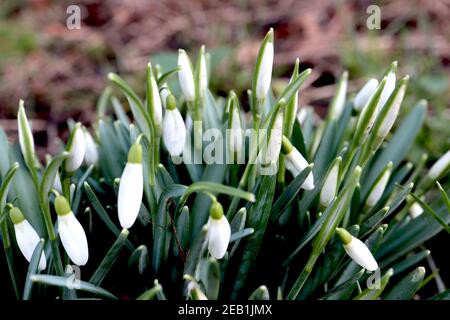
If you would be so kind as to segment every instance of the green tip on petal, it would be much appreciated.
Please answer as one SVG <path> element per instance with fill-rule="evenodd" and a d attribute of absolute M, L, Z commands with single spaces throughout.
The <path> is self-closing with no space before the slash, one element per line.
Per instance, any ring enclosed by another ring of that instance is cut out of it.
<path fill-rule="evenodd" d="M 214 201 L 211 205 L 209 213 L 210 213 L 210 217 L 213 219 L 218 220 L 222 218 L 224 214 L 222 205 L 217 201 Z"/>
<path fill-rule="evenodd" d="M 69 203 L 65 197 L 60 195 L 55 198 L 54 205 L 57 215 L 62 216 L 68 214 L 72 211 L 70 207 Z"/>
<path fill-rule="evenodd" d="M 166 99 L 166 106 L 168 110 L 172 110 L 176 109 L 176 98 L 171 94 L 169 94 Z"/>
<path fill-rule="evenodd" d="M 139 142 L 135 142 L 131 147 L 128 154 L 128 161 L 126 162 L 130 163 L 141 164 L 142 162 L 142 147 Z"/>
<path fill-rule="evenodd" d="M 25 218 L 20 209 L 16 207 L 13 207 L 9 212 L 10 218 L 13 223 L 14 224 L 18 224 L 25 220 Z"/>
<path fill-rule="evenodd" d="M 338 235 L 340 239 L 344 246 L 348 244 L 352 241 L 352 237 L 351 235 L 346 229 L 342 228 L 336 228 L 336 232 Z"/>
<path fill-rule="evenodd" d="M 293 145 L 292 144 L 286 136 L 283 136 L 282 141 L 282 153 L 286 155 L 290 153 L 293 149 Z"/>

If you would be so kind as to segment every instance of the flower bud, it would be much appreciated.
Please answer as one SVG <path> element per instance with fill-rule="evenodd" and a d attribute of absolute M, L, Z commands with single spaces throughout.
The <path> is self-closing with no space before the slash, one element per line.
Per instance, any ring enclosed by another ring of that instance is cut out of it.
<path fill-rule="evenodd" d="M 415 202 L 410 206 L 409 211 L 409 213 L 412 219 L 414 219 L 420 216 L 424 211 L 424 210 L 421 206 L 421 205 L 416 202 Z"/>
<path fill-rule="evenodd" d="M 385 104 L 391 95 L 395 88 L 396 82 L 396 77 L 394 72 L 389 72 L 386 77 L 386 82 L 382 92 L 380 98 L 379 102 L 377 106 L 377 113 L 383 108 Z"/>
<path fill-rule="evenodd" d="M 189 281 L 187 288 L 189 295 L 190 296 L 192 300 L 208 300 L 208 299 L 201 289 L 199 287 L 194 281 Z"/>
<path fill-rule="evenodd" d="M 148 63 L 147 70 L 147 78 L 148 76 L 147 83 L 148 86 L 147 91 L 149 95 L 146 99 L 150 99 L 149 112 L 154 123 L 158 127 L 160 127 L 162 123 L 162 109 L 161 98 L 159 92 L 158 86 L 153 73 L 151 63 Z"/>
<path fill-rule="evenodd" d="M 67 151 L 69 152 L 69 156 L 65 162 L 65 170 L 68 172 L 73 172 L 77 170 L 81 165 L 83 161 L 85 154 L 86 147 L 85 136 L 81 127 L 81 124 L 77 124 L 73 130 L 69 139 L 67 147 Z"/>
<path fill-rule="evenodd" d="M 178 67 L 180 67 L 180 71 L 178 73 L 179 79 L 179 83 L 184 96 L 185 100 L 191 102 L 195 100 L 195 85 L 193 73 L 191 64 L 190 60 L 188 56 L 184 50 L 180 49 L 178 57 Z"/>
<path fill-rule="evenodd" d="M 267 147 L 267 151 L 265 159 L 265 164 L 269 164 L 276 163 L 279 157 L 280 152 L 282 143 L 282 139 L 283 135 L 282 133 L 283 127 L 283 112 L 279 111 L 276 117 L 272 128 L 270 131 L 270 135 Z"/>
<path fill-rule="evenodd" d="M 185 124 L 181 115 L 177 108 L 175 99 L 173 95 L 169 95 L 166 102 L 167 108 L 164 118 L 163 127 L 163 140 L 166 147 L 168 151 L 171 156 L 178 156 L 182 154 L 185 143 L 186 137 L 186 129 Z"/>
<path fill-rule="evenodd" d="M 354 106 L 355 110 L 360 111 L 364 108 L 371 97 L 375 91 L 378 85 L 378 80 L 374 79 L 370 79 L 361 89 L 357 94 L 354 99 Z"/>
<path fill-rule="evenodd" d="M 448 150 L 445 154 L 438 159 L 429 170 L 428 175 L 429 179 L 434 180 L 432 181 L 439 179 L 450 167 L 450 150 Z"/>
<path fill-rule="evenodd" d="M 208 249 L 210 254 L 216 259 L 222 259 L 225 254 L 228 247 L 229 242 L 231 234 L 231 229 L 229 223 L 227 219 L 223 213 L 223 209 L 221 204 L 217 201 L 213 201 L 210 208 L 210 214 L 208 222 L 208 229 L 207 233 Z"/>
<path fill-rule="evenodd" d="M 255 78 L 256 82 L 254 88 L 257 99 L 262 100 L 266 98 L 271 83 L 273 62 L 274 58 L 273 32 L 272 27 L 267 34 L 259 51 L 257 61 L 256 72 L 256 76 Z"/>
<path fill-rule="evenodd" d="M 290 171 L 294 178 L 299 174 L 309 165 L 305 158 L 301 155 L 299 151 L 295 148 L 285 136 L 283 136 L 282 151 L 285 155 L 285 165 L 286 169 Z M 305 181 L 301 187 L 305 190 L 310 190 L 314 189 L 314 179 L 313 174 L 314 173 L 310 172 L 307 177 Z"/>
<path fill-rule="evenodd" d="M 378 265 L 372 254 L 366 245 L 361 241 L 353 236 L 346 230 L 342 228 L 336 228 L 336 232 L 340 239 L 346 252 L 353 261 L 362 267 L 370 271 L 374 271 L 378 269 Z"/>
<path fill-rule="evenodd" d="M 139 141 L 136 141 L 131 147 L 128 154 L 128 160 L 121 177 L 118 194 L 118 216 L 121 227 L 128 229 L 135 223 L 141 206 L 143 193 L 143 177 L 142 154 L 142 147 Z"/>
<path fill-rule="evenodd" d="M 337 157 L 333 163 L 331 169 L 326 176 L 325 181 L 320 193 L 320 204 L 325 207 L 329 205 L 335 197 L 337 192 L 338 182 L 340 167 L 342 161 L 342 157 Z"/>
<path fill-rule="evenodd" d="M 369 193 L 368 198 L 367 196 L 366 204 L 369 208 L 375 206 L 382 196 L 390 177 L 393 165 L 394 164 L 390 161 L 384 170 L 374 184 L 374 185 Z"/>
<path fill-rule="evenodd" d="M 17 117 L 18 123 L 18 127 L 19 143 L 22 154 L 24 156 L 25 162 L 29 165 L 34 163 L 34 155 L 35 151 L 34 140 L 30 126 L 25 112 L 24 105 L 24 101 L 20 100 L 18 113 Z"/>
<path fill-rule="evenodd" d="M 229 124 L 229 131 L 228 131 L 230 135 L 229 140 L 229 144 L 230 152 L 240 154 L 244 142 L 243 129 L 242 131 L 241 119 L 239 110 L 239 106 L 236 100 L 237 100 L 236 96 L 234 95 L 231 102 Z"/>
<path fill-rule="evenodd" d="M 56 213 L 57 213 L 58 228 L 61 242 L 65 250 L 72 262 L 79 266 L 83 266 L 87 263 L 89 256 L 89 252 L 87 238 L 84 229 L 73 213 L 67 200 L 64 196 L 56 196 L 54 204 Z"/>
<path fill-rule="evenodd" d="M 199 75 L 199 80 L 198 78 L 200 93 L 201 97 L 204 98 L 206 94 L 208 87 L 208 82 L 207 65 L 205 51 L 205 46 L 203 45 L 200 50 L 199 57 L 199 64 L 198 62 L 199 71 L 198 69 Z"/>
<path fill-rule="evenodd" d="M 15 207 L 9 211 L 10 218 L 13 223 L 16 239 L 16 241 L 21 252 L 29 263 L 36 247 L 40 240 L 40 238 L 37 232 L 25 218 L 19 208 Z M 44 270 L 46 267 L 46 257 L 43 251 L 38 266 L 39 270 Z"/>
<path fill-rule="evenodd" d="M 330 115 L 332 119 L 335 119 L 339 117 L 344 109 L 345 105 L 345 99 L 347 91 L 348 79 L 348 73 L 346 70 L 342 75 L 337 86 L 337 90 L 333 99 L 331 103 L 330 110 Z"/>
<path fill-rule="evenodd" d="M 85 151 L 84 160 L 85 162 L 88 166 L 97 164 L 99 155 L 98 154 L 97 146 L 92 136 L 89 131 L 86 129 L 84 130 L 85 146 Z"/>

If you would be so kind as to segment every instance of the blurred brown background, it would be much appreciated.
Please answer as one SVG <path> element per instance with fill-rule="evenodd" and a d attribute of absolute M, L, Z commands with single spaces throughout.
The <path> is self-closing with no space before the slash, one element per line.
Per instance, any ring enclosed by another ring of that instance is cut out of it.
<path fill-rule="evenodd" d="M 212 57 L 211 87 L 218 95 L 225 95 L 232 88 L 241 93 L 250 87 L 252 70 L 259 44 L 269 27 L 275 28 L 275 76 L 286 81 L 290 75 L 294 58 L 300 57 L 302 68 L 313 67 L 313 73 L 301 96 L 301 104 L 312 104 L 322 113 L 334 92 L 336 79 L 345 68 L 350 72 L 349 92 L 354 92 L 370 77 L 379 77 L 392 60 L 399 60 L 399 75 L 411 74 L 411 79 L 405 108 L 424 97 L 430 101 L 430 114 L 416 154 L 426 151 L 432 154 L 431 158 L 447 149 L 450 143 L 450 92 L 449 88 L 450 60 L 450 0 L 351 1 L 239 0 L 232 1 L 214 0 L 192 0 L 188 1 L 162 0 L 101 1 L 97 0 L 60 1 L 40 0 L 1 0 L 0 8 L 0 125 L 12 135 L 16 129 L 15 117 L 19 98 L 25 99 L 28 114 L 32 119 L 40 154 L 53 149 L 55 138 L 65 134 L 66 118 L 73 117 L 86 123 L 92 122 L 95 116 L 95 103 L 107 83 L 106 74 L 113 70 L 124 77 L 142 94 L 144 68 L 150 58 L 165 68 L 175 63 L 177 48 L 186 48 L 193 59 L 200 45 L 205 44 Z M 80 6 L 82 14 L 80 30 L 70 30 L 66 27 L 67 7 L 74 4 Z M 369 14 L 365 11 L 373 3 L 381 8 L 381 30 L 369 30 L 365 24 Z"/>

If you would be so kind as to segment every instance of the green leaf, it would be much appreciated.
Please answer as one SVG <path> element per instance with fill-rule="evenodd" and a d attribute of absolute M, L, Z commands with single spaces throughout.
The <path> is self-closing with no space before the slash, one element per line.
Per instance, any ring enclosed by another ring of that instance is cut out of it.
<path fill-rule="evenodd" d="M 105 117 L 106 111 L 109 105 L 110 100 L 112 92 L 112 88 L 108 86 L 102 91 L 102 92 L 99 99 L 98 99 L 96 107 L 97 113 L 97 119 L 101 119 Z"/>
<path fill-rule="evenodd" d="M 357 272 L 351 277 L 347 280 L 343 282 L 329 291 L 322 297 L 319 299 L 324 300 L 348 300 L 351 295 L 354 289 L 355 289 L 357 285 L 357 281 L 364 275 L 365 271 L 364 269 Z"/>
<path fill-rule="evenodd" d="M 136 300 L 153 300 L 156 296 L 157 298 L 158 293 L 162 292 L 162 287 L 158 282 L 156 279 L 154 287 L 146 291 L 139 296 Z"/>
<path fill-rule="evenodd" d="M 246 228 L 239 231 L 232 234 L 231 234 L 229 242 L 234 242 L 251 235 L 253 234 L 255 230 L 252 228 Z"/>
<path fill-rule="evenodd" d="M 354 300 L 376 300 L 383 292 L 388 284 L 391 277 L 394 273 L 393 269 L 389 269 L 383 276 L 380 280 L 379 285 L 378 283 L 379 288 L 367 288 L 355 297 Z"/>
<path fill-rule="evenodd" d="M 12 182 L 16 173 L 19 168 L 19 165 L 16 161 L 6 173 L 0 187 L 0 218 L 4 211 L 8 194 Z M 2 220 L 4 219 L 0 219 L 0 223 Z"/>
<path fill-rule="evenodd" d="M 179 67 L 177 67 L 163 74 L 157 79 L 157 83 L 158 87 L 160 87 L 166 82 L 167 82 L 170 77 L 174 75 L 182 69 Z"/>
<path fill-rule="evenodd" d="M 306 179 L 313 168 L 313 164 L 310 164 L 299 174 L 297 176 L 286 188 L 278 198 L 272 208 L 270 218 L 270 223 L 272 223 L 278 219 L 290 205 L 300 191 L 301 187 Z"/>
<path fill-rule="evenodd" d="M 99 217 L 105 224 L 112 233 L 118 238 L 121 232 L 119 228 L 115 225 L 102 205 L 99 200 L 90 186 L 86 181 L 84 184 L 84 188 L 87 196 L 93 208 L 97 213 Z M 134 246 L 127 240 L 126 245 L 131 251 L 135 250 Z"/>
<path fill-rule="evenodd" d="M 48 203 L 48 196 L 53 186 L 59 168 L 64 161 L 69 155 L 68 151 L 63 153 L 53 158 L 49 163 L 45 169 L 43 174 L 41 183 L 40 188 L 40 199 L 43 204 Z"/>
<path fill-rule="evenodd" d="M 407 257 L 401 261 L 396 264 L 392 266 L 395 275 L 397 275 L 411 267 L 415 265 L 422 260 L 429 256 L 430 252 L 429 250 L 424 250 L 420 252 Z M 385 267 L 382 262 L 380 266 L 381 269 Z"/>
<path fill-rule="evenodd" d="M 57 276 L 47 275 L 32 275 L 31 278 L 32 282 L 37 283 L 53 286 L 65 288 L 70 290 L 74 289 L 87 292 L 107 298 L 117 300 L 117 299 L 114 295 L 102 288 L 91 284 L 87 282 L 75 279 L 76 282 L 74 284 L 74 280 L 68 277 Z"/>
<path fill-rule="evenodd" d="M 112 267 L 115 262 L 118 258 L 121 251 L 126 242 L 129 232 L 127 229 L 123 229 L 120 234 L 103 259 L 88 282 L 96 286 L 100 285 Z"/>
<path fill-rule="evenodd" d="M 268 289 L 266 286 L 262 285 L 263 286 L 258 287 L 250 296 L 248 300 L 270 300 L 270 297 Z"/>
<path fill-rule="evenodd" d="M 424 210 L 430 214 L 442 227 L 445 230 L 449 233 L 450 233 L 450 226 L 448 226 L 447 222 L 442 219 L 430 206 L 423 201 L 417 196 L 413 193 L 409 194 L 422 206 Z"/>
<path fill-rule="evenodd" d="M 419 288 L 421 283 L 424 278 L 425 272 L 425 267 L 419 267 L 413 271 L 405 277 L 390 290 L 387 294 L 383 296 L 383 300 L 408 300 L 412 299 L 414 295 Z"/>
<path fill-rule="evenodd" d="M 445 204 L 447 208 L 447 211 L 450 212 L 450 200 L 447 194 L 444 190 L 441 185 L 437 180 L 436 183 L 436 184 L 440 192 Z"/>
<path fill-rule="evenodd" d="M 189 276 L 194 276 L 196 268 L 201 258 L 206 247 L 204 244 L 206 240 L 207 231 L 207 227 L 205 225 L 199 233 L 198 233 L 197 237 L 193 243 L 193 245 L 191 248 L 187 257 L 184 269 L 184 274 L 191 275 Z"/>
<path fill-rule="evenodd" d="M 39 264 L 41 258 L 45 243 L 45 239 L 41 239 L 36 246 L 34 250 L 32 255 L 27 273 L 24 289 L 23 296 L 23 300 L 29 300 L 31 296 L 33 283 L 31 280 L 31 276 L 36 273 L 38 272 L 38 268 Z"/>
<path fill-rule="evenodd" d="M 190 234 L 189 228 L 190 224 L 189 209 L 186 205 L 182 211 L 180 215 L 176 219 L 176 233 L 174 238 L 174 242 L 173 251 L 177 257 L 179 254 L 179 250 L 183 250 L 183 254 L 188 247 L 188 245 Z M 178 245 L 181 247 L 180 249 Z"/>
<path fill-rule="evenodd" d="M 265 175 L 262 178 L 255 204 L 250 209 L 247 220 L 247 226 L 255 229 L 255 233 L 253 235 L 246 239 L 238 273 L 233 289 L 232 299 L 236 299 L 240 291 L 243 287 L 252 268 L 255 263 L 265 233 L 271 210 L 273 198 L 275 190 L 276 180 L 276 175 L 272 176 Z"/>
<path fill-rule="evenodd" d="M 141 274 L 142 275 L 145 271 L 148 265 L 149 260 L 148 255 L 148 251 L 147 246 L 143 245 L 140 245 L 131 255 L 128 262 L 128 266 L 133 266 L 131 265 L 137 264 L 139 274 Z"/>
<path fill-rule="evenodd" d="M 211 258 L 208 259 L 203 259 L 201 263 L 201 274 L 200 278 L 205 288 L 205 293 L 209 300 L 217 300 L 219 295 L 220 281 L 221 277 L 220 276 L 220 266 L 217 260 Z"/>
<path fill-rule="evenodd" d="M 10 168 L 9 155 L 8 156 L 9 146 L 8 139 L 2 128 L 0 126 L 0 151 L 1 149 L 0 156 L 0 178 L 4 177 L 5 176 L 8 169 Z"/>
<path fill-rule="evenodd" d="M 450 300 L 450 289 L 448 289 L 443 292 L 438 294 L 437 294 L 429 299 L 430 300 Z"/>
<path fill-rule="evenodd" d="M 17 270 L 15 265 L 13 251 L 12 252 L 12 247 L 7 247 L 9 248 L 4 248 L 5 252 L 6 259 L 8 267 L 8 272 L 9 270 L 11 280 L 16 298 L 18 301 L 20 298 L 19 289 L 18 287 Z"/>
<path fill-rule="evenodd" d="M 244 206 L 235 214 L 230 223 L 231 234 L 233 234 L 240 231 L 244 229 L 246 221 L 247 215 L 247 210 Z M 236 240 L 232 247 L 230 251 L 230 257 L 233 256 L 239 246 L 240 240 L 239 238 L 238 240 Z"/>

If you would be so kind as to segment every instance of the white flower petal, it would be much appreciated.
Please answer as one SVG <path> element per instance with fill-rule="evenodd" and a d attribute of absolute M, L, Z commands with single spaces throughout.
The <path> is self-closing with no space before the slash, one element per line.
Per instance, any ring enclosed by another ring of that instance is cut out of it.
<path fill-rule="evenodd" d="M 151 84 L 153 108 L 153 115 L 155 123 L 159 126 L 161 125 L 162 121 L 162 108 L 161 99 L 156 81 L 154 77 L 151 77 Z"/>
<path fill-rule="evenodd" d="M 84 134 L 82 129 L 78 127 L 75 132 L 74 135 L 71 147 L 70 147 L 68 159 L 66 161 L 65 168 L 67 172 L 72 172 L 78 169 L 81 165 L 83 161 L 86 147 Z"/>
<path fill-rule="evenodd" d="M 87 238 L 84 229 L 80 223 L 73 214 L 71 211 L 70 213 L 63 215 L 58 215 L 58 229 L 62 244 L 65 250 L 72 262 L 79 266 L 83 266 L 87 263 L 89 256 L 89 252 Z"/>
<path fill-rule="evenodd" d="M 186 128 L 183 120 L 177 108 L 171 110 L 167 110 L 164 118 L 163 127 L 163 140 L 165 145 L 171 156 L 178 156 L 182 154 L 185 143 L 186 137 Z"/>
<path fill-rule="evenodd" d="M 403 85 L 395 97 L 393 102 L 388 112 L 377 133 L 377 136 L 382 138 L 386 137 L 389 132 L 394 124 L 397 118 L 400 108 L 401 104 L 403 100 L 406 89 L 406 85 Z"/>
<path fill-rule="evenodd" d="M 87 130 L 83 133 L 85 133 L 85 151 L 84 160 L 87 165 L 96 165 L 98 161 L 98 153 L 97 146 L 93 138 L 90 133 Z"/>
<path fill-rule="evenodd" d="M 274 49 L 273 42 L 269 42 L 266 43 L 261 60 L 260 66 L 257 78 L 256 87 L 256 97 L 261 100 L 266 98 L 266 96 L 270 87 L 272 75 L 272 71 L 274 56 Z"/>
<path fill-rule="evenodd" d="M 362 88 L 357 94 L 354 99 L 354 108 L 359 111 L 363 109 L 375 91 L 378 85 L 378 80 L 374 79 L 370 79 Z"/>
<path fill-rule="evenodd" d="M 290 171 L 294 178 L 309 165 L 305 158 L 304 158 L 296 148 L 293 148 L 291 152 L 285 156 L 285 165 L 286 169 Z M 305 190 L 310 190 L 314 189 L 314 179 L 312 171 L 307 177 L 305 181 L 301 187 Z"/>
<path fill-rule="evenodd" d="M 430 169 L 428 173 L 428 175 L 431 180 L 435 180 L 439 178 L 444 171 L 445 170 L 450 166 L 450 150 L 449 150 L 440 158 L 436 161 Z"/>
<path fill-rule="evenodd" d="M 274 163 L 277 161 L 280 153 L 282 141 L 283 113 L 279 112 L 275 120 L 272 130 L 271 129 L 267 150 L 267 155 L 266 162 L 267 164 Z"/>
<path fill-rule="evenodd" d="M 414 202 L 411 206 L 409 210 L 410 215 L 412 219 L 414 219 L 420 216 L 424 211 L 424 209 L 416 202 Z"/>
<path fill-rule="evenodd" d="M 244 132 L 243 132 L 240 120 L 239 112 L 237 108 L 233 108 L 232 120 L 231 127 L 228 132 L 229 136 L 229 144 L 230 152 L 236 153 L 240 153 L 242 149 L 243 142 L 244 136 L 243 137 Z"/>
<path fill-rule="evenodd" d="M 352 236 L 352 241 L 343 247 L 352 260 L 364 268 L 370 271 L 374 271 L 378 269 L 378 265 L 371 252 L 363 242 L 356 238 Z"/>
<path fill-rule="evenodd" d="M 396 82 L 396 78 L 395 73 L 391 72 L 386 76 L 386 82 L 382 92 L 380 98 L 379 102 L 377 106 L 377 110 L 376 115 L 382 109 L 391 95 L 395 88 Z"/>
<path fill-rule="evenodd" d="M 195 87 L 194 78 L 189 58 L 184 50 L 179 50 L 178 61 L 178 66 L 182 69 L 178 73 L 179 79 L 179 83 L 184 96 L 187 101 L 193 101 L 195 98 Z"/>
<path fill-rule="evenodd" d="M 327 176 L 321 191 L 320 196 L 320 204 L 325 205 L 323 206 L 328 206 L 334 198 L 337 192 L 337 187 L 339 168 L 338 163 L 336 163 L 331 170 Z"/>
<path fill-rule="evenodd" d="M 143 169 L 141 164 L 133 163 L 127 163 L 121 177 L 118 195 L 118 213 L 119 221 L 122 227 L 128 229 L 134 224 L 139 213 L 142 201 L 143 191 Z"/>
<path fill-rule="evenodd" d="M 227 250 L 231 234 L 231 229 L 229 224 L 225 216 L 222 216 L 222 218 L 217 220 L 210 217 L 208 221 L 208 248 L 209 252 L 214 258 L 219 259 L 223 258 Z"/>
<path fill-rule="evenodd" d="M 372 189 L 366 201 L 366 203 L 369 207 L 373 207 L 380 199 L 385 189 L 390 177 L 391 170 L 385 170 L 385 171 L 381 178 L 376 182 L 376 186 Z"/>
<path fill-rule="evenodd" d="M 27 220 L 24 220 L 18 224 L 14 224 L 16 239 L 18 245 L 21 252 L 29 263 L 31 259 L 33 252 L 40 240 L 39 236 L 35 230 Z M 40 259 L 38 268 L 43 271 L 46 267 L 46 258 L 44 252 L 43 252 Z"/>

